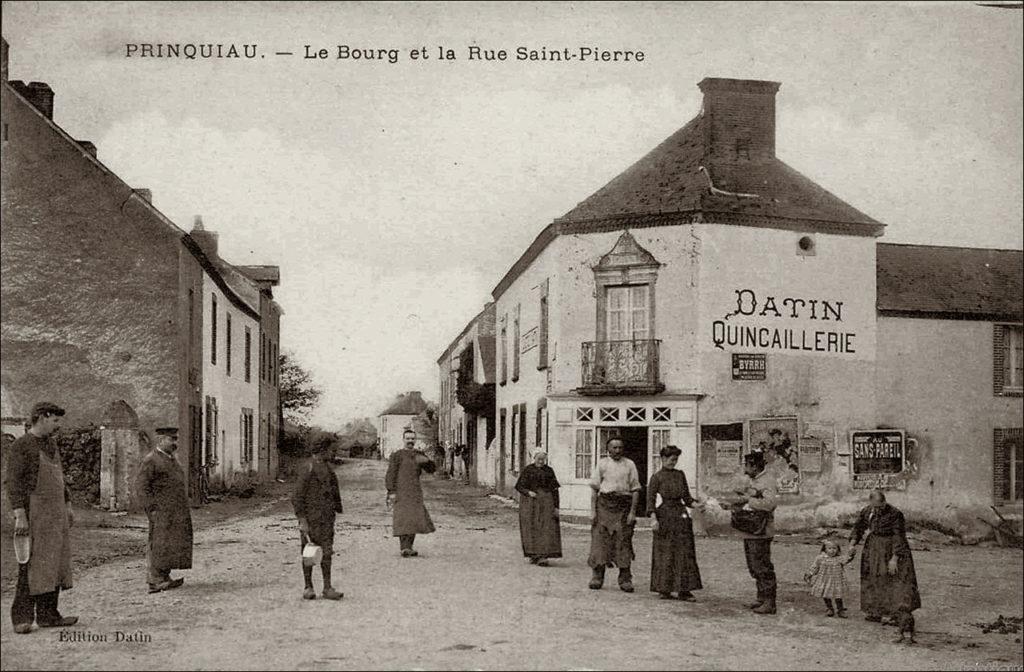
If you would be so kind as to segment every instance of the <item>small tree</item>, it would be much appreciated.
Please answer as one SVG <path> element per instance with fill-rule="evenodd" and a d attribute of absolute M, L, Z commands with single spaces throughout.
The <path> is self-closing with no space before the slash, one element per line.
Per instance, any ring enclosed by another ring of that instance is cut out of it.
<path fill-rule="evenodd" d="M 314 383 L 312 374 L 296 362 L 290 353 L 282 353 L 279 358 L 280 374 L 280 399 L 282 411 L 285 420 L 303 427 L 307 422 L 309 413 L 319 405 L 323 390 Z"/>

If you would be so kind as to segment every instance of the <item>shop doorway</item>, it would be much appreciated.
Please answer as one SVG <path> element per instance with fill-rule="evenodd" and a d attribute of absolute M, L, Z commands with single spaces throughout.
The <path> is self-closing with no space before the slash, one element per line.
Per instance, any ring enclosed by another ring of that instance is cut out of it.
<path fill-rule="evenodd" d="M 641 426 L 619 426 L 617 427 L 600 427 L 599 432 L 599 451 L 602 458 L 607 456 L 606 444 L 610 438 L 621 438 L 624 443 L 624 456 L 633 461 L 637 468 L 639 480 L 641 484 L 640 499 L 637 509 L 637 517 L 646 517 L 646 500 L 647 486 L 649 479 L 649 461 L 648 428 Z"/>

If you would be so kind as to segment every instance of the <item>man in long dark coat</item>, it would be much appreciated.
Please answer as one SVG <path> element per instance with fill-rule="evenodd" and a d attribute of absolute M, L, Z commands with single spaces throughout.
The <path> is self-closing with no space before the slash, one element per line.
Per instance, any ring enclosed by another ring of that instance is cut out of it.
<path fill-rule="evenodd" d="M 385 481 L 387 492 L 387 504 L 393 510 L 393 535 L 399 538 L 402 557 L 414 557 L 419 554 L 413 548 L 416 534 L 434 533 L 435 528 L 424 505 L 420 478 L 421 472 L 434 473 L 436 466 L 423 452 L 415 449 L 416 433 L 409 428 L 403 434 L 404 448 L 397 451 L 390 456 Z"/>
<path fill-rule="evenodd" d="M 174 569 L 192 569 L 193 531 L 184 470 L 175 458 L 177 443 L 173 435 L 161 434 L 158 438 L 156 448 L 146 455 L 141 462 L 135 488 L 136 499 L 149 518 L 149 533 L 147 549 L 149 593 L 155 593 L 180 587 L 184 582 L 184 578 L 171 578 L 170 571 Z"/>
<path fill-rule="evenodd" d="M 19 565 L 17 587 L 11 610 L 15 633 L 30 634 L 34 620 L 42 627 L 68 627 L 77 623 L 78 617 L 62 616 L 57 608 L 60 591 L 72 588 L 70 527 L 73 523 L 70 495 L 64 480 L 60 453 L 51 437 L 60 427 L 65 411 L 54 403 L 44 402 L 35 405 L 30 412 L 31 427 L 26 434 L 13 442 L 9 448 L 6 485 L 10 505 L 15 518 L 15 535 L 31 537 L 31 556 L 28 562 Z"/>

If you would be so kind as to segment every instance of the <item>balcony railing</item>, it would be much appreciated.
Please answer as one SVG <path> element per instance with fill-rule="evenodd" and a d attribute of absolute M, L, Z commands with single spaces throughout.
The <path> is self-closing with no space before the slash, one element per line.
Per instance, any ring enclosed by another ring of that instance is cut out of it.
<path fill-rule="evenodd" d="M 664 391 L 664 386 L 661 382 L 659 368 L 660 340 L 618 340 L 587 342 L 582 343 L 582 383 L 579 393 L 594 395 L 627 394 L 652 394 Z"/>

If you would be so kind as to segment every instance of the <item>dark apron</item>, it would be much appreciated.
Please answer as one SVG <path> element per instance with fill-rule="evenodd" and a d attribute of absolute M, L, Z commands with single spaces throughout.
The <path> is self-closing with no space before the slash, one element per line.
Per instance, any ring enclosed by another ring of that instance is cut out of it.
<path fill-rule="evenodd" d="M 72 589 L 72 577 L 69 522 L 67 513 L 68 505 L 65 499 L 65 485 L 59 451 L 51 459 L 44 451 L 40 451 L 38 476 L 35 489 L 30 496 L 29 516 L 31 547 L 31 556 L 28 569 L 29 589 L 33 596 L 52 592 L 58 588 Z"/>

